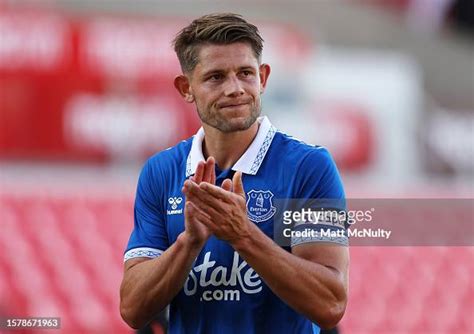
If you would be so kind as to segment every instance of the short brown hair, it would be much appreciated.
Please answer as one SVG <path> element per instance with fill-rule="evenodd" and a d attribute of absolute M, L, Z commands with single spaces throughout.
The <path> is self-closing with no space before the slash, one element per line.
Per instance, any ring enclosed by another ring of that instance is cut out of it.
<path fill-rule="evenodd" d="M 255 55 L 260 64 L 263 45 L 263 40 L 256 26 L 248 22 L 240 15 L 229 13 L 217 13 L 205 15 L 195 20 L 179 32 L 173 41 L 174 48 L 180 63 L 183 73 L 189 73 L 194 69 L 198 62 L 199 47 L 206 44 L 215 44 L 222 45 L 240 42 L 247 42 L 252 48 Z"/>

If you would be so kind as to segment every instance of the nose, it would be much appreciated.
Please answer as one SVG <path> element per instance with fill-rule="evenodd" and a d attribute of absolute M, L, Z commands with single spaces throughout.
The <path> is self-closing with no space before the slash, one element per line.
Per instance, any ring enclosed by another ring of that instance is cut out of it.
<path fill-rule="evenodd" d="M 236 75 L 230 75 L 227 80 L 224 92 L 225 96 L 231 97 L 235 97 L 240 96 L 244 94 L 244 90 L 242 84 L 239 79 Z"/>

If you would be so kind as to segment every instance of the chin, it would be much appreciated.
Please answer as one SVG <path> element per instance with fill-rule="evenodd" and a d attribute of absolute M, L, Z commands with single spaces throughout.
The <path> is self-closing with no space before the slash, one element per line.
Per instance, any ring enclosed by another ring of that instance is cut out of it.
<path fill-rule="evenodd" d="M 260 112 L 253 108 L 246 108 L 242 110 L 216 110 L 214 114 L 203 114 L 198 112 L 202 122 L 224 133 L 238 132 L 247 130 L 255 123 L 257 119 L 260 115 Z"/>
<path fill-rule="evenodd" d="M 221 131 L 226 133 L 242 131 L 248 130 L 255 122 L 257 118 L 249 117 L 244 117 L 246 118 L 238 117 L 240 118 L 235 118 L 231 120 L 228 120 L 219 124 L 216 128 L 217 128 Z"/>

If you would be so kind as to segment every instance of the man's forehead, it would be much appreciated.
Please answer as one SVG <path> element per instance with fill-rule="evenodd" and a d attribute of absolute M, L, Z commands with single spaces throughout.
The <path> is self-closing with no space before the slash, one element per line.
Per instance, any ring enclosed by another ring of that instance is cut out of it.
<path fill-rule="evenodd" d="M 246 43 L 239 42 L 235 43 L 222 45 L 214 44 L 207 44 L 200 47 L 198 54 L 198 60 L 197 67 L 205 71 L 215 68 L 235 66 L 240 67 L 254 67 L 258 66 L 258 61 L 250 45 Z"/>

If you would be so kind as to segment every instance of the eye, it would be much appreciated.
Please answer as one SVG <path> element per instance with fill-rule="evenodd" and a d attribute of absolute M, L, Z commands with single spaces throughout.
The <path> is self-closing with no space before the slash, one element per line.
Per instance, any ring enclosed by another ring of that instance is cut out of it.
<path fill-rule="evenodd" d="M 214 74 L 210 76 L 209 75 L 208 80 L 214 81 L 218 81 L 222 79 L 223 77 L 223 75 L 221 74 Z"/>
<path fill-rule="evenodd" d="M 245 71 L 244 71 L 241 73 L 245 76 L 248 76 L 252 74 L 252 72 L 247 70 Z"/>

